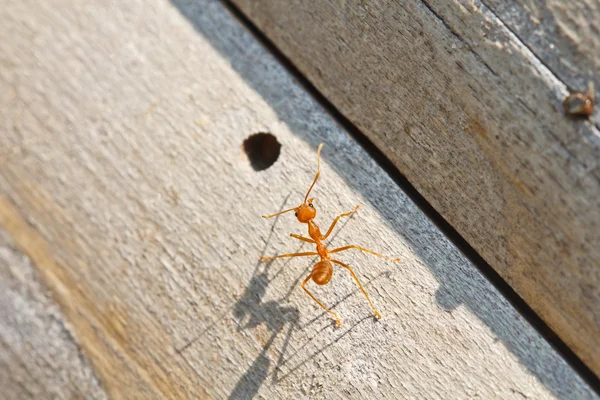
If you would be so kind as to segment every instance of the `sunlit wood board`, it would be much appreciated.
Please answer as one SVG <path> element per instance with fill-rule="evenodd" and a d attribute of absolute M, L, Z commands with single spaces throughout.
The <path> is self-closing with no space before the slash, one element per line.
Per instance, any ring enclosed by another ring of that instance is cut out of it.
<path fill-rule="evenodd" d="M 424 0 L 349 0 L 323 1 L 231 0 L 347 119 L 360 129 L 453 227 L 518 293 L 596 374 L 600 376 L 600 112 L 596 111 L 587 119 L 567 116 L 562 103 L 571 91 L 586 91 L 589 82 L 599 79 L 600 52 L 599 5 L 597 0 L 566 1 Z M 194 19 L 193 2 L 173 0 L 184 13 Z"/>
<path fill-rule="evenodd" d="M 15 397 L 27 394 L 16 366 L 41 365 L 32 358 L 52 355 L 51 345 L 81 357 L 61 364 L 62 377 L 84 375 L 91 379 L 87 395 L 120 398 L 423 398 L 597 398 L 586 384 L 438 230 L 366 153 L 359 147 L 217 1 L 195 1 L 190 8 L 193 22 L 169 2 L 81 2 L 62 0 L 53 4 L 9 1 L 0 10 L 2 68 L 0 72 L 0 212 L 2 285 L 18 288 L 0 299 L 12 307 L 0 326 L 3 347 L 11 353 L 0 373 Z M 321 179 L 314 190 L 319 224 L 326 227 L 336 215 L 362 205 L 357 214 L 339 223 L 330 245 L 357 244 L 402 259 L 395 264 L 356 252 L 341 253 L 340 259 L 352 265 L 384 317 L 376 322 L 367 302 L 347 273 L 336 269 L 331 284 L 311 290 L 342 317 L 341 329 L 298 286 L 316 259 L 306 257 L 260 264 L 259 257 L 311 248 L 289 237 L 289 233 L 307 233 L 291 214 L 265 221 L 261 215 L 298 205 L 316 173 L 316 147 L 324 141 Z M 255 132 L 270 132 L 283 145 L 277 162 L 261 172 L 253 169 L 241 146 Z M 50 315 L 70 333 L 30 352 L 19 348 L 17 335 L 28 335 L 27 323 L 45 326 Z M 27 288 L 52 295 L 23 297 L 17 305 L 14 294 Z M 75 380 L 63 393 L 81 393 L 83 384 Z"/>

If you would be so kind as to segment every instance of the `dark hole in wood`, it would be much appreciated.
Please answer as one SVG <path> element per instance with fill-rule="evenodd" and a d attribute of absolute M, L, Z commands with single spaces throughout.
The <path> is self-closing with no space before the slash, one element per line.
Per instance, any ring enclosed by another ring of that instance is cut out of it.
<path fill-rule="evenodd" d="M 254 170 L 259 171 L 265 170 L 274 164 L 280 155 L 281 145 L 275 136 L 269 133 L 260 132 L 249 136 L 243 143 L 243 148 Z"/>

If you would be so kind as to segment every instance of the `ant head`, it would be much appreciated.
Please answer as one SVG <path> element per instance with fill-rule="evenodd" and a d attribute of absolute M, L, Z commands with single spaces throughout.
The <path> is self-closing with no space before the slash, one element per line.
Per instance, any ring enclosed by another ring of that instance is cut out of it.
<path fill-rule="evenodd" d="M 269 218 L 277 216 L 291 211 L 295 211 L 295 215 L 299 222 L 303 223 L 307 223 L 316 217 L 316 209 L 313 203 L 315 198 L 312 198 L 307 200 L 299 206 L 295 208 L 288 209 L 271 215 L 263 216 L 263 218 Z"/>
<path fill-rule="evenodd" d="M 305 196 L 303 203 L 299 206 L 295 208 L 288 209 L 271 215 L 263 216 L 263 218 L 270 218 L 286 213 L 290 211 L 295 211 L 295 215 L 300 223 L 307 223 L 311 220 L 315 218 L 316 214 L 316 210 L 313 205 L 314 198 L 308 199 L 309 194 L 315 185 L 320 175 L 320 154 L 323 146 L 322 142 L 319 146 L 317 153 L 318 159 L 318 170 L 312 184 L 309 189 Z"/>
<path fill-rule="evenodd" d="M 316 210 L 314 207 L 313 202 L 312 198 L 295 209 L 295 215 L 300 223 L 307 223 L 311 220 L 315 218 L 316 214 Z"/>

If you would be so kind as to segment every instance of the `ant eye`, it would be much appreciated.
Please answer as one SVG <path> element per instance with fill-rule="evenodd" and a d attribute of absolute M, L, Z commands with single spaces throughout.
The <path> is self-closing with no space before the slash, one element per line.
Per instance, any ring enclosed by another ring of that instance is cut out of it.
<path fill-rule="evenodd" d="M 296 211 L 295 214 L 296 218 L 298 215 L 298 213 Z"/>
<path fill-rule="evenodd" d="M 313 204 L 311 203 L 309 203 L 309 207 L 314 208 Z"/>

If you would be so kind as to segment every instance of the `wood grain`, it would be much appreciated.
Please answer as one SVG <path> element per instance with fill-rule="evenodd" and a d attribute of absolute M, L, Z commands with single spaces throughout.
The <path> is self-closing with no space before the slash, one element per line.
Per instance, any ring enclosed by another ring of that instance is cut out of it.
<path fill-rule="evenodd" d="M 98 379 L 74 339 L 71 329 L 32 265 L 29 259 L 15 249 L 15 245 L 5 232 L 0 230 L 0 322 L 0 385 L 3 399 L 34 399 L 51 398 L 60 399 L 107 398 Z"/>
<path fill-rule="evenodd" d="M 600 374 L 600 138 L 599 130 L 590 121 L 567 119 L 561 106 L 569 88 L 484 2 L 437 0 L 396 2 L 387 0 L 327 2 L 232 0 L 283 52 L 310 81 L 396 165 L 415 187 L 469 243 L 561 337 L 596 374 Z M 600 53 L 590 51 L 579 72 L 588 76 L 586 67 L 600 63 Z M 598 43 L 597 28 L 580 27 L 594 37 L 581 42 Z M 184 10 L 187 2 L 174 0 Z M 560 59 L 569 62 L 569 52 Z"/>
<path fill-rule="evenodd" d="M 0 45 L 3 66 L 0 70 L 0 223 L 17 252 L 28 258 L 60 309 L 76 343 L 109 397 L 120 398 L 416 398 L 599 398 L 585 383 L 435 227 L 380 168 L 225 10 L 219 2 L 206 0 L 190 3 L 185 17 L 170 2 L 84 2 L 65 0 L 50 3 L 10 0 L 0 10 Z M 380 322 L 373 321 L 370 308 L 349 276 L 336 269 L 331 285 L 314 289 L 318 297 L 337 311 L 345 324 L 339 329 L 301 290 L 298 282 L 308 274 L 312 258 L 259 264 L 258 257 L 307 248 L 287 235 L 305 231 L 290 214 L 266 221 L 259 216 L 296 204 L 315 174 L 315 146 L 325 140 L 322 178 L 316 188 L 319 224 L 326 225 L 336 215 L 361 203 L 360 213 L 338 226 L 331 246 L 354 243 L 403 259 L 398 265 L 349 252 L 339 257 L 353 266 L 384 316 Z M 277 163 L 262 172 L 255 171 L 241 148 L 244 140 L 254 132 L 272 132 L 283 146 Z M 29 355 L 8 343 L 16 358 L 32 362 Z"/>
<path fill-rule="evenodd" d="M 572 90 L 585 91 L 590 80 L 596 83 L 596 99 L 600 99 L 600 24 L 600 2 L 593 0 L 570 1 L 550 0 L 541 1 L 519 0 L 500 1 L 496 0 L 486 0 L 485 3 L 502 21 L 535 55 L 546 67 Z M 600 113 L 596 112 L 593 117 L 596 126 L 600 128 Z"/>

